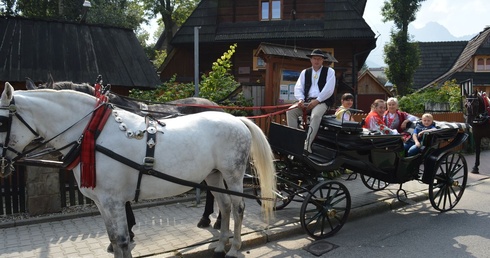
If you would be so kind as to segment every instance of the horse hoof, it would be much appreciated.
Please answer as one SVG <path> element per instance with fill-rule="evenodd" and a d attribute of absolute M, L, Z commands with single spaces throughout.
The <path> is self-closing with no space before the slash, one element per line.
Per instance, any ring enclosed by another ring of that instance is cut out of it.
<path fill-rule="evenodd" d="M 214 252 L 213 258 L 224 258 L 226 257 L 225 252 Z"/>
<path fill-rule="evenodd" d="M 479 171 L 471 171 L 472 174 L 479 174 Z"/>

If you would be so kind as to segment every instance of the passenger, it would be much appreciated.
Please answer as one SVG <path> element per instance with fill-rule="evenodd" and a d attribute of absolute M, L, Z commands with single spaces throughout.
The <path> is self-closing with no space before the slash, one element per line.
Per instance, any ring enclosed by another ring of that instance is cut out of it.
<path fill-rule="evenodd" d="M 355 121 L 352 116 L 352 113 L 348 110 L 352 107 L 354 99 L 353 95 L 349 93 L 346 93 L 342 95 L 341 100 L 341 106 L 337 109 L 335 113 L 336 119 L 343 121 Z"/>
<path fill-rule="evenodd" d="M 307 112 L 311 112 L 310 124 L 304 146 L 304 154 L 308 155 L 312 152 L 311 145 L 317 134 L 322 117 L 328 109 L 334 102 L 333 96 L 336 83 L 335 70 L 328 66 L 336 60 L 329 54 L 325 54 L 321 49 L 315 49 L 308 56 L 313 67 L 305 69 L 301 72 L 294 88 L 294 95 L 298 102 L 292 106 L 287 112 L 287 120 L 288 126 L 298 128 L 298 117 L 303 116 L 303 109 Z M 322 66 L 325 61 L 327 66 Z M 307 106 L 303 103 L 309 103 Z"/>
<path fill-rule="evenodd" d="M 420 142 L 423 136 L 424 132 L 425 132 L 437 129 L 433 120 L 433 116 L 429 113 L 425 113 L 424 115 L 423 113 L 422 120 L 421 118 L 422 123 L 417 124 L 410 140 L 407 141 L 404 145 L 404 147 L 407 152 L 407 157 L 409 156 L 413 156 L 420 152 L 421 148 L 421 144 Z"/>
<path fill-rule="evenodd" d="M 387 107 L 387 111 L 384 112 L 383 119 L 384 123 L 391 129 L 396 129 L 400 134 L 404 132 L 408 125 L 410 127 L 410 123 L 417 121 L 418 118 L 406 112 L 403 112 L 399 110 L 397 98 L 391 97 L 386 101 Z"/>
<path fill-rule="evenodd" d="M 386 109 L 386 104 L 384 100 L 382 99 L 376 99 L 371 106 L 371 110 L 369 114 L 367 116 L 364 123 L 363 127 L 371 131 L 378 131 L 382 134 L 384 135 L 388 135 L 392 134 L 393 135 L 398 134 L 398 131 L 395 129 L 390 129 L 384 122 L 382 118 L 384 113 Z"/>

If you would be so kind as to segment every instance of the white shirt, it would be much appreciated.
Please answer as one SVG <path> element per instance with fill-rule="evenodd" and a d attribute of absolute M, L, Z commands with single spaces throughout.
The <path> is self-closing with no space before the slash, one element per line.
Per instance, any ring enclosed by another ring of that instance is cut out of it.
<path fill-rule="evenodd" d="M 333 68 L 321 66 L 323 67 L 317 71 L 312 70 L 312 76 L 311 80 L 312 84 L 308 93 L 308 96 L 314 98 L 316 97 L 319 102 L 323 102 L 332 96 L 334 92 L 336 83 L 335 72 Z M 294 91 L 294 95 L 297 100 L 305 100 L 306 98 L 304 93 L 305 85 L 305 78 L 306 68 L 300 74 L 295 86 Z M 327 75 L 326 82 L 321 92 L 319 90 L 318 81 L 320 76 L 321 70 L 324 68 L 328 69 Z"/>

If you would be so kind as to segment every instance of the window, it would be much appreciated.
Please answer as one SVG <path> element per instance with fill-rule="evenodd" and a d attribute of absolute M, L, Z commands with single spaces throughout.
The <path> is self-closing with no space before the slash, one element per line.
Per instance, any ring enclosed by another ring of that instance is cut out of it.
<path fill-rule="evenodd" d="M 490 72 L 490 57 L 486 56 L 475 57 L 475 72 Z"/>
<path fill-rule="evenodd" d="M 261 16 L 261 20 L 264 21 L 273 20 L 277 20 L 281 19 L 281 12 L 282 14 L 281 5 L 281 1 L 283 0 L 260 0 Z"/>

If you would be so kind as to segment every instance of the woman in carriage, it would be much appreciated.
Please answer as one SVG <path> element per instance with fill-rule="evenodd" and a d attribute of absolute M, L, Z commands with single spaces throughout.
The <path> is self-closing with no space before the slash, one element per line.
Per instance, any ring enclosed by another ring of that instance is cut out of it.
<path fill-rule="evenodd" d="M 386 104 L 384 100 L 382 99 L 376 99 L 371 106 L 371 110 L 365 120 L 365 123 L 362 127 L 371 131 L 375 131 L 379 132 L 384 135 L 390 135 L 399 134 L 397 130 L 396 129 L 392 129 L 387 126 L 383 120 L 383 115 L 386 109 Z"/>

